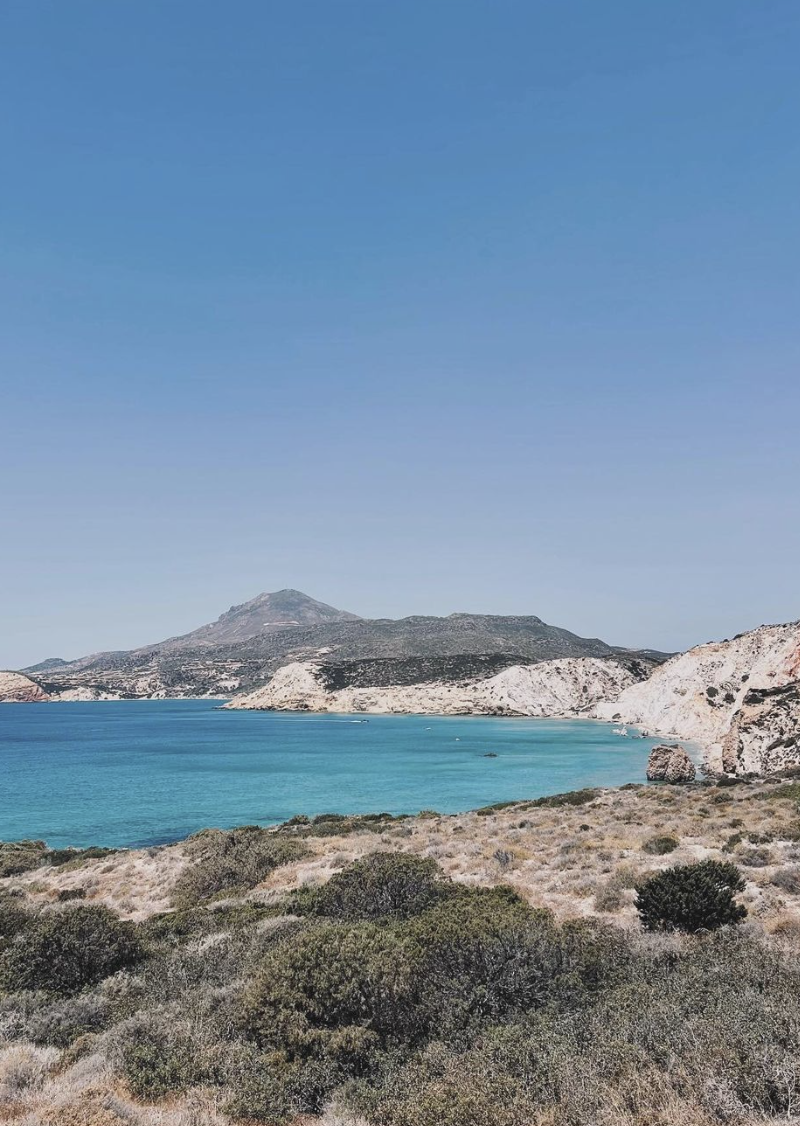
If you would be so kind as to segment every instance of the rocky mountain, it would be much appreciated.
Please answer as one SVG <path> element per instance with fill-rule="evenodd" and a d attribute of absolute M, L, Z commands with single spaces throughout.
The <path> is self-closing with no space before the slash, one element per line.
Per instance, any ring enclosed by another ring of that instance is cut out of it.
<path fill-rule="evenodd" d="M 615 701 L 599 705 L 598 717 L 639 725 L 652 732 L 696 741 L 704 747 L 708 764 L 715 770 L 764 773 L 800 763 L 800 621 L 782 625 L 764 626 L 726 641 L 698 646 L 661 664 L 646 681 L 627 687 Z"/>
<path fill-rule="evenodd" d="M 58 658 L 49 658 L 34 665 L 25 668 L 20 671 L 26 674 L 32 674 L 51 671 L 69 664 L 70 662 L 64 659 Z"/>
<path fill-rule="evenodd" d="M 260 594 L 245 603 L 233 606 L 214 622 L 183 635 L 169 639 L 149 648 L 163 651 L 232 645 L 263 635 L 294 628 L 313 627 L 323 624 L 360 620 L 357 615 L 337 609 L 292 589 L 284 589 L 277 592 Z"/>
<path fill-rule="evenodd" d="M 448 617 L 416 616 L 400 619 L 363 619 L 316 601 L 294 590 L 262 595 L 225 613 L 214 623 L 177 638 L 131 651 L 97 654 L 38 672 L 35 678 L 53 698 L 80 699 L 201 696 L 228 696 L 264 685 L 276 670 L 288 663 L 315 661 L 340 666 L 352 662 L 394 662 L 379 672 L 385 682 L 421 681 L 440 674 L 425 662 L 448 659 L 490 661 L 490 672 L 512 665 L 564 658 L 587 658 L 655 661 L 659 656 L 620 649 L 595 638 L 584 638 L 531 616 L 500 616 L 459 613 Z M 363 667 L 363 676 L 379 676 L 378 663 Z M 459 675 L 473 675 L 462 666 Z"/>

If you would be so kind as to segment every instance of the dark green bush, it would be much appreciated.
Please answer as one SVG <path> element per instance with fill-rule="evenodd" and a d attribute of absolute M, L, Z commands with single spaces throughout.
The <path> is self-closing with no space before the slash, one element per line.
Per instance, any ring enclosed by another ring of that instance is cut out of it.
<path fill-rule="evenodd" d="M 643 926 L 648 930 L 678 930 L 694 933 L 740 922 L 747 915 L 746 908 L 735 901 L 733 894 L 744 889 L 745 884 L 738 869 L 731 863 L 707 860 L 698 863 L 670 868 L 637 885 L 636 904 Z"/>
<path fill-rule="evenodd" d="M 173 889 L 173 901 L 176 907 L 187 908 L 225 893 L 252 888 L 264 879 L 275 868 L 301 858 L 307 852 L 301 842 L 276 835 L 266 830 L 249 826 L 228 831 L 210 830 L 192 839 L 190 845 L 193 863 L 180 875 Z"/>
<path fill-rule="evenodd" d="M 95 859 L 101 859 L 117 853 L 119 849 L 95 846 L 91 846 L 84 849 L 71 848 L 48 851 L 44 859 L 48 865 L 60 867 L 69 865 L 71 869 L 77 868 L 86 862 Z"/>
<path fill-rule="evenodd" d="M 23 930 L 33 917 L 25 907 L 21 897 L 10 894 L 0 892 L 0 949 L 4 940 L 10 939 Z"/>
<path fill-rule="evenodd" d="M 475 895 L 465 892 L 408 921 L 401 929 L 407 943 L 415 989 L 414 1037 L 444 1036 L 541 1006 L 557 995 L 571 969 L 560 931 L 549 912 L 533 910 L 519 900 L 502 898 L 489 894 Z"/>
<path fill-rule="evenodd" d="M 86 890 L 80 886 L 75 888 L 63 888 L 58 892 L 57 897 L 58 902 L 67 902 L 86 899 Z"/>
<path fill-rule="evenodd" d="M 297 1114 L 321 1114 L 331 1092 L 346 1077 L 336 1062 L 326 1059 L 290 1059 L 282 1052 L 262 1053 L 254 1051 L 251 1056 L 242 1058 L 235 1085 L 235 1094 L 225 1109 L 237 1120 L 244 1118 L 247 1122 L 266 1123 L 270 1126 L 297 1121 Z"/>
<path fill-rule="evenodd" d="M 566 806 L 580 806 L 588 804 L 595 800 L 598 795 L 598 791 L 594 789 L 582 789 L 538 798 L 526 803 L 525 808 L 534 808 L 538 807 L 555 808 Z"/>
<path fill-rule="evenodd" d="M 8 991 L 35 990 L 70 995 L 140 960 L 143 954 L 134 924 L 121 920 L 104 906 L 77 906 L 58 910 L 44 911 L 33 917 L 26 927 L 8 944 L 0 959 L 0 985 Z"/>
<path fill-rule="evenodd" d="M 45 862 L 47 850 L 45 843 L 39 840 L 23 840 L 23 841 L 0 843 L 0 879 L 20 874 L 42 866 Z"/>
<path fill-rule="evenodd" d="M 672 852 L 679 847 L 679 841 L 673 836 L 657 836 L 649 839 L 642 845 L 642 851 L 649 855 L 664 855 Z"/>
<path fill-rule="evenodd" d="M 145 1026 L 128 1033 L 122 1051 L 123 1070 L 132 1094 L 144 1101 L 153 1101 L 207 1081 L 209 1077 L 203 1061 L 191 1039 L 168 1027 Z"/>
<path fill-rule="evenodd" d="M 403 918 L 418 914 L 434 904 L 446 893 L 448 885 L 435 861 L 399 852 L 377 852 L 352 863 L 311 894 L 305 908 L 309 913 L 341 920 L 365 920 L 391 917 Z"/>
<path fill-rule="evenodd" d="M 374 1060 L 375 1052 L 403 1039 L 407 1035 L 409 1007 L 413 997 L 412 968 L 401 938 L 393 930 L 368 923 L 348 925 L 322 924 L 278 945 L 264 960 L 261 970 L 245 994 L 241 1019 L 245 1032 L 263 1049 L 285 1052 L 287 1059 L 325 1059 L 348 1074 L 360 1074 Z"/>

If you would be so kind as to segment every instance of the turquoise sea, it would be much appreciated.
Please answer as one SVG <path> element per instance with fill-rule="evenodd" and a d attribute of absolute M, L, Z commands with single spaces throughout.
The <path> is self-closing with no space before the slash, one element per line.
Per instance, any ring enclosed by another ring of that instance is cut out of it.
<path fill-rule="evenodd" d="M 174 700 L 0 705 L 0 839 L 43 838 L 52 846 L 141 845 L 173 841 L 204 827 L 282 821 L 297 813 L 463 811 L 500 800 L 529 798 L 587 786 L 643 782 L 648 752 L 657 740 L 618 737 L 607 724 L 589 721 L 472 717 L 371 716 L 366 720 L 351 716 L 216 710 L 214 701 Z"/>

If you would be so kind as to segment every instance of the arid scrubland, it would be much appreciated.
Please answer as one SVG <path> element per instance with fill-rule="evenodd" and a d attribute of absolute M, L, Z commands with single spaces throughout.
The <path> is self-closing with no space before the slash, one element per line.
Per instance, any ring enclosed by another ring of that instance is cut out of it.
<path fill-rule="evenodd" d="M 173 846 L 100 855 L 49 854 L 35 841 L 0 848 L 0 1050 L 0 1121 L 27 1126 L 216 1126 L 236 1122 L 323 1122 L 328 1126 L 429 1126 L 698 1126 L 792 1120 L 800 1115 L 800 782 L 787 778 L 770 782 L 631 787 L 566 795 L 454 815 L 297 818 L 272 830 L 208 831 Z M 711 934 L 647 933 L 640 924 L 635 890 L 655 873 L 701 861 L 735 865 L 745 884 L 735 901 L 748 910 L 744 921 Z"/>

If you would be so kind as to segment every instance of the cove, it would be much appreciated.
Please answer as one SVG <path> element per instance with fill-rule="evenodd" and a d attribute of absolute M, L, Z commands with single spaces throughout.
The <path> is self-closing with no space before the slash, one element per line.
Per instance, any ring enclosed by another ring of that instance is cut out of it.
<path fill-rule="evenodd" d="M 480 717 L 368 716 L 217 710 L 217 700 L 167 700 L 82 703 L 10 704 L 0 705 L 0 839 L 43 838 L 52 846 L 144 846 L 174 841 L 205 827 L 276 823 L 297 814 L 436 811 L 459 812 L 498 801 L 533 798 L 588 786 L 610 786 L 644 781 L 648 752 L 660 740 L 614 736 L 610 725 L 594 721 Z"/>

